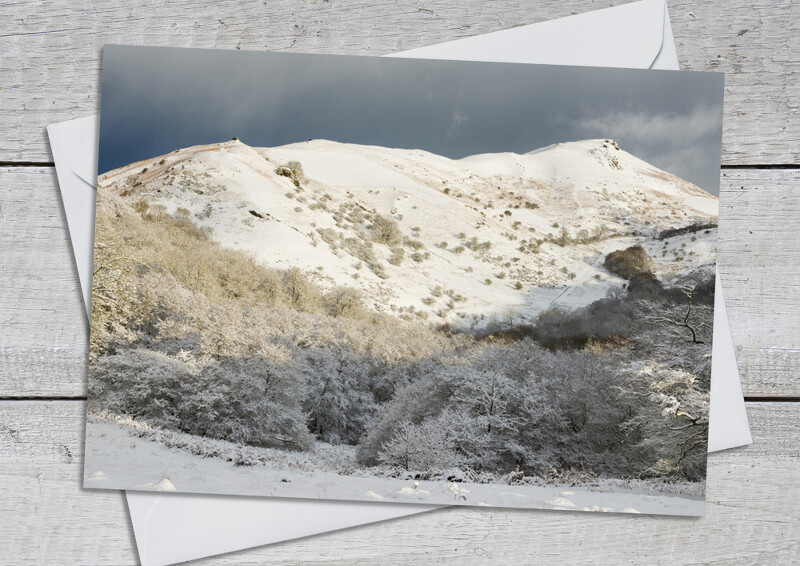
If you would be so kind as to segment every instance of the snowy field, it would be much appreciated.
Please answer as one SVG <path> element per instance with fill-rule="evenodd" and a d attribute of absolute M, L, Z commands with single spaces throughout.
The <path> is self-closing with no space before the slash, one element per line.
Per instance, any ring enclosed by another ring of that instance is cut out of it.
<path fill-rule="evenodd" d="M 704 512 L 703 485 L 674 484 L 636 480 L 592 479 L 588 481 L 568 480 L 554 484 L 552 480 L 538 485 L 479 484 L 456 481 L 431 481 L 367 476 L 362 469 L 350 468 L 350 475 L 329 471 L 332 466 L 348 468 L 348 447 L 321 446 L 315 453 L 287 453 L 275 450 L 254 448 L 172 432 L 151 430 L 145 425 L 128 421 L 90 417 L 87 421 L 85 487 L 151 491 L 167 491 L 367 501 L 548 509 L 561 510 L 699 516 Z M 681 495 L 669 492 L 677 489 L 694 491 L 697 495 Z"/>

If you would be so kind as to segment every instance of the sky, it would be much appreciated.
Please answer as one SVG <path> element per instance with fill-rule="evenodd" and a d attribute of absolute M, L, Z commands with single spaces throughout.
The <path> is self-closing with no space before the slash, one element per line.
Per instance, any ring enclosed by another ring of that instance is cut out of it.
<path fill-rule="evenodd" d="M 718 195 L 724 74 L 710 73 L 446 61 L 350 56 L 106 45 L 103 54 L 99 165 L 99 173 L 186 147 L 226 141 L 234 137 L 253 147 L 271 147 L 313 139 L 423 150 L 454 158 L 483 153 L 508 152 L 525 153 L 556 143 L 595 138 L 612 138 L 627 152 Z"/>

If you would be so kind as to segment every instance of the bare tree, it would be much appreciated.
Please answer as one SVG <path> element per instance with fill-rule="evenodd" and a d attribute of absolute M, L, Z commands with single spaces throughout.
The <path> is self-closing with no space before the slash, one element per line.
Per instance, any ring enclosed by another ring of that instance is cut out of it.
<path fill-rule="evenodd" d="M 704 344 L 705 340 L 701 340 L 710 329 L 713 318 L 713 310 L 711 306 L 696 304 L 695 296 L 701 284 L 697 283 L 690 286 L 677 287 L 687 299 L 685 303 L 676 303 L 665 301 L 655 301 L 646 299 L 638 300 L 637 304 L 641 310 L 643 320 L 651 324 L 665 325 L 674 329 L 676 337 L 682 340 L 687 340 L 694 344 Z"/>

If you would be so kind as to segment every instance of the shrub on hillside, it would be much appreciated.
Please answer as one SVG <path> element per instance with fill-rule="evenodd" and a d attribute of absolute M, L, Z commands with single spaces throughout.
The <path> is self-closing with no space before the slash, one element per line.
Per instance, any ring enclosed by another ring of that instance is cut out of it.
<path fill-rule="evenodd" d="M 275 174 L 289 178 L 296 187 L 300 187 L 300 183 L 304 180 L 304 174 L 302 166 L 299 161 L 289 161 L 286 165 L 277 167 L 275 170 Z"/>
<path fill-rule="evenodd" d="M 652 264 L 646 250 L 640 245 L 636 245 L 625 249 L 612 252 L 607 255 L 603 265 L 610 272 L 628 280 L 632 279 L 634 276 L 647 273 L 652 273 Z"/>
<path fill-rule="evenodd" d="M 376 242 L 392 246 L 400 244 L 403 239 L 402 234 L 397 223 L 393 220 L 376 213 L 372 219 L 371 229 L 373 238 Z"/>
<path fill-rule="evenodd" d="M 405 250 L 401 247 L 397 246 L 392 248 L 391 249 L 392 254 L 387 261 L 391 264 L 395 266 L 400 266 L 402 263 L 405 256 Z"/>
<path fill-rule="evenodd" d="M 332 317 L 346 316 L 352 318 L 362 318 L 366 316 L 367 312 L 363 304 L 363 296 L 361 292 L 353 288 L 342 286 L 337 286 L 325 295 L 325 302 L 327 307 L 327 311 Z"/>
<path fill-rule="evenodd" d="M 310 312 L 319 312 L 323 303 L 323 297 L 318 287 L 309 281 L 300 269 L 295 267 L 283 273 L 283 286 L 287 293 L 290 305 L 299 310 Z"/>

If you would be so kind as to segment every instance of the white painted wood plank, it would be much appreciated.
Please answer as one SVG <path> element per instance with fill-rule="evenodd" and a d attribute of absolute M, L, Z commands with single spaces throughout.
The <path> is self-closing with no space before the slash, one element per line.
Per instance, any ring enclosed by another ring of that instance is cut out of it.
<path fill-rule="evenodd" d="M 0 168 L 0 308 L 0 395 L 30 396 L 34 395 L 63 396 L 85 395 L 86 359 L 88 348 L 88 329 L 67 226 L 54 168 Z"/>
<path fill-rule="evenodd" d="M 53 169 L 47 168 L 0 168 L 0 209 L 3 219 L 0 229 L 3 268 L 0 272 L 0 389 L 0 396 L 72 396 L 85 394 L 85 358 L 87 333 L 68 234 Z M 721 200 L 720 263 L 745 394 L 756 396 L 800 395 L 800 316 L 800 233 L 796 229 L 796 218 L 800 217 L 800 170 L 725 170 Z"/>
<path fill-rule="evenodd" d="M 44 128 L 47 124 L 93 113 L 98 109 L 100 48 L 104 43 L 377 55 L 509 28 L 623 3 L 628 0 L 570 0 L 566 2 L 497 2 L 442 0 L 400 0 L 390 3 L 349 0 L 270 0 L 243 0 L 233 3 L 198 0 L 176 3 L 115 0 L 92 6 L 67 0 L 44 2 L 5 3 L 0 13 L 3 23 L 0 39 L 0 161 L 51 161 Z M 754 4 L 746 0 L 668 1 L 679 57 L 684 69 L 727 71 L 723 163 L 735 164 L 797 163 L 800 140 L 800 3 L 789 0 Z"/>
<path fill-rule="evenodd" d="M 800 170 L 724 170 L 721 184 L 718 256 L 725 297 L 745 393 L 753 396 L 800 395 L 800 308 L 800 232 L 797 227 L 800 216 Z"/>
<path fill-rule="evenodd" d="M 81 490 L 85 403 L 72 401 L 52 402 L 0 401 L 0 537 L 0 564 L 136 564 L 135 546 L 123 494 L 115 491 L 104 492 Z"/>
<path fill-rule="evenodd" d="M 726 72 L 723 164 L 789 163 L 800 164 L 800 49 L 800 3 L 790 0 L 771 2 L 729 2 L 677 1 L 667 0 L 672 21 L 681 69 Z M 778 139 L 781 150 L 772 144 Z"/>
<path fill-rule="evenodd" d="M 402 564 L 437 563 L 480 564 L 594 564 L 601 563 L 640 564 L 796 564 L 800 555 L 800 514 L 795 499 L 800 490 L 800 446 L 795 439 L 800 422 L 800 403 L 757 403 L 748 405 L 754 436 L 752 447 L 711 455 L 709 463 L 706 516 L 700 519 L 468 508 L 448 510 L 257 549 L 199 563 L 204 564 Z M 0 402 L 0 528 L 0 545 L 3 559 L 15 563 L 46 564 L 135 564 L 136 557 L 123 502 L 119 493 L 80 490 L 84 406 L 83 402 Z"/>

